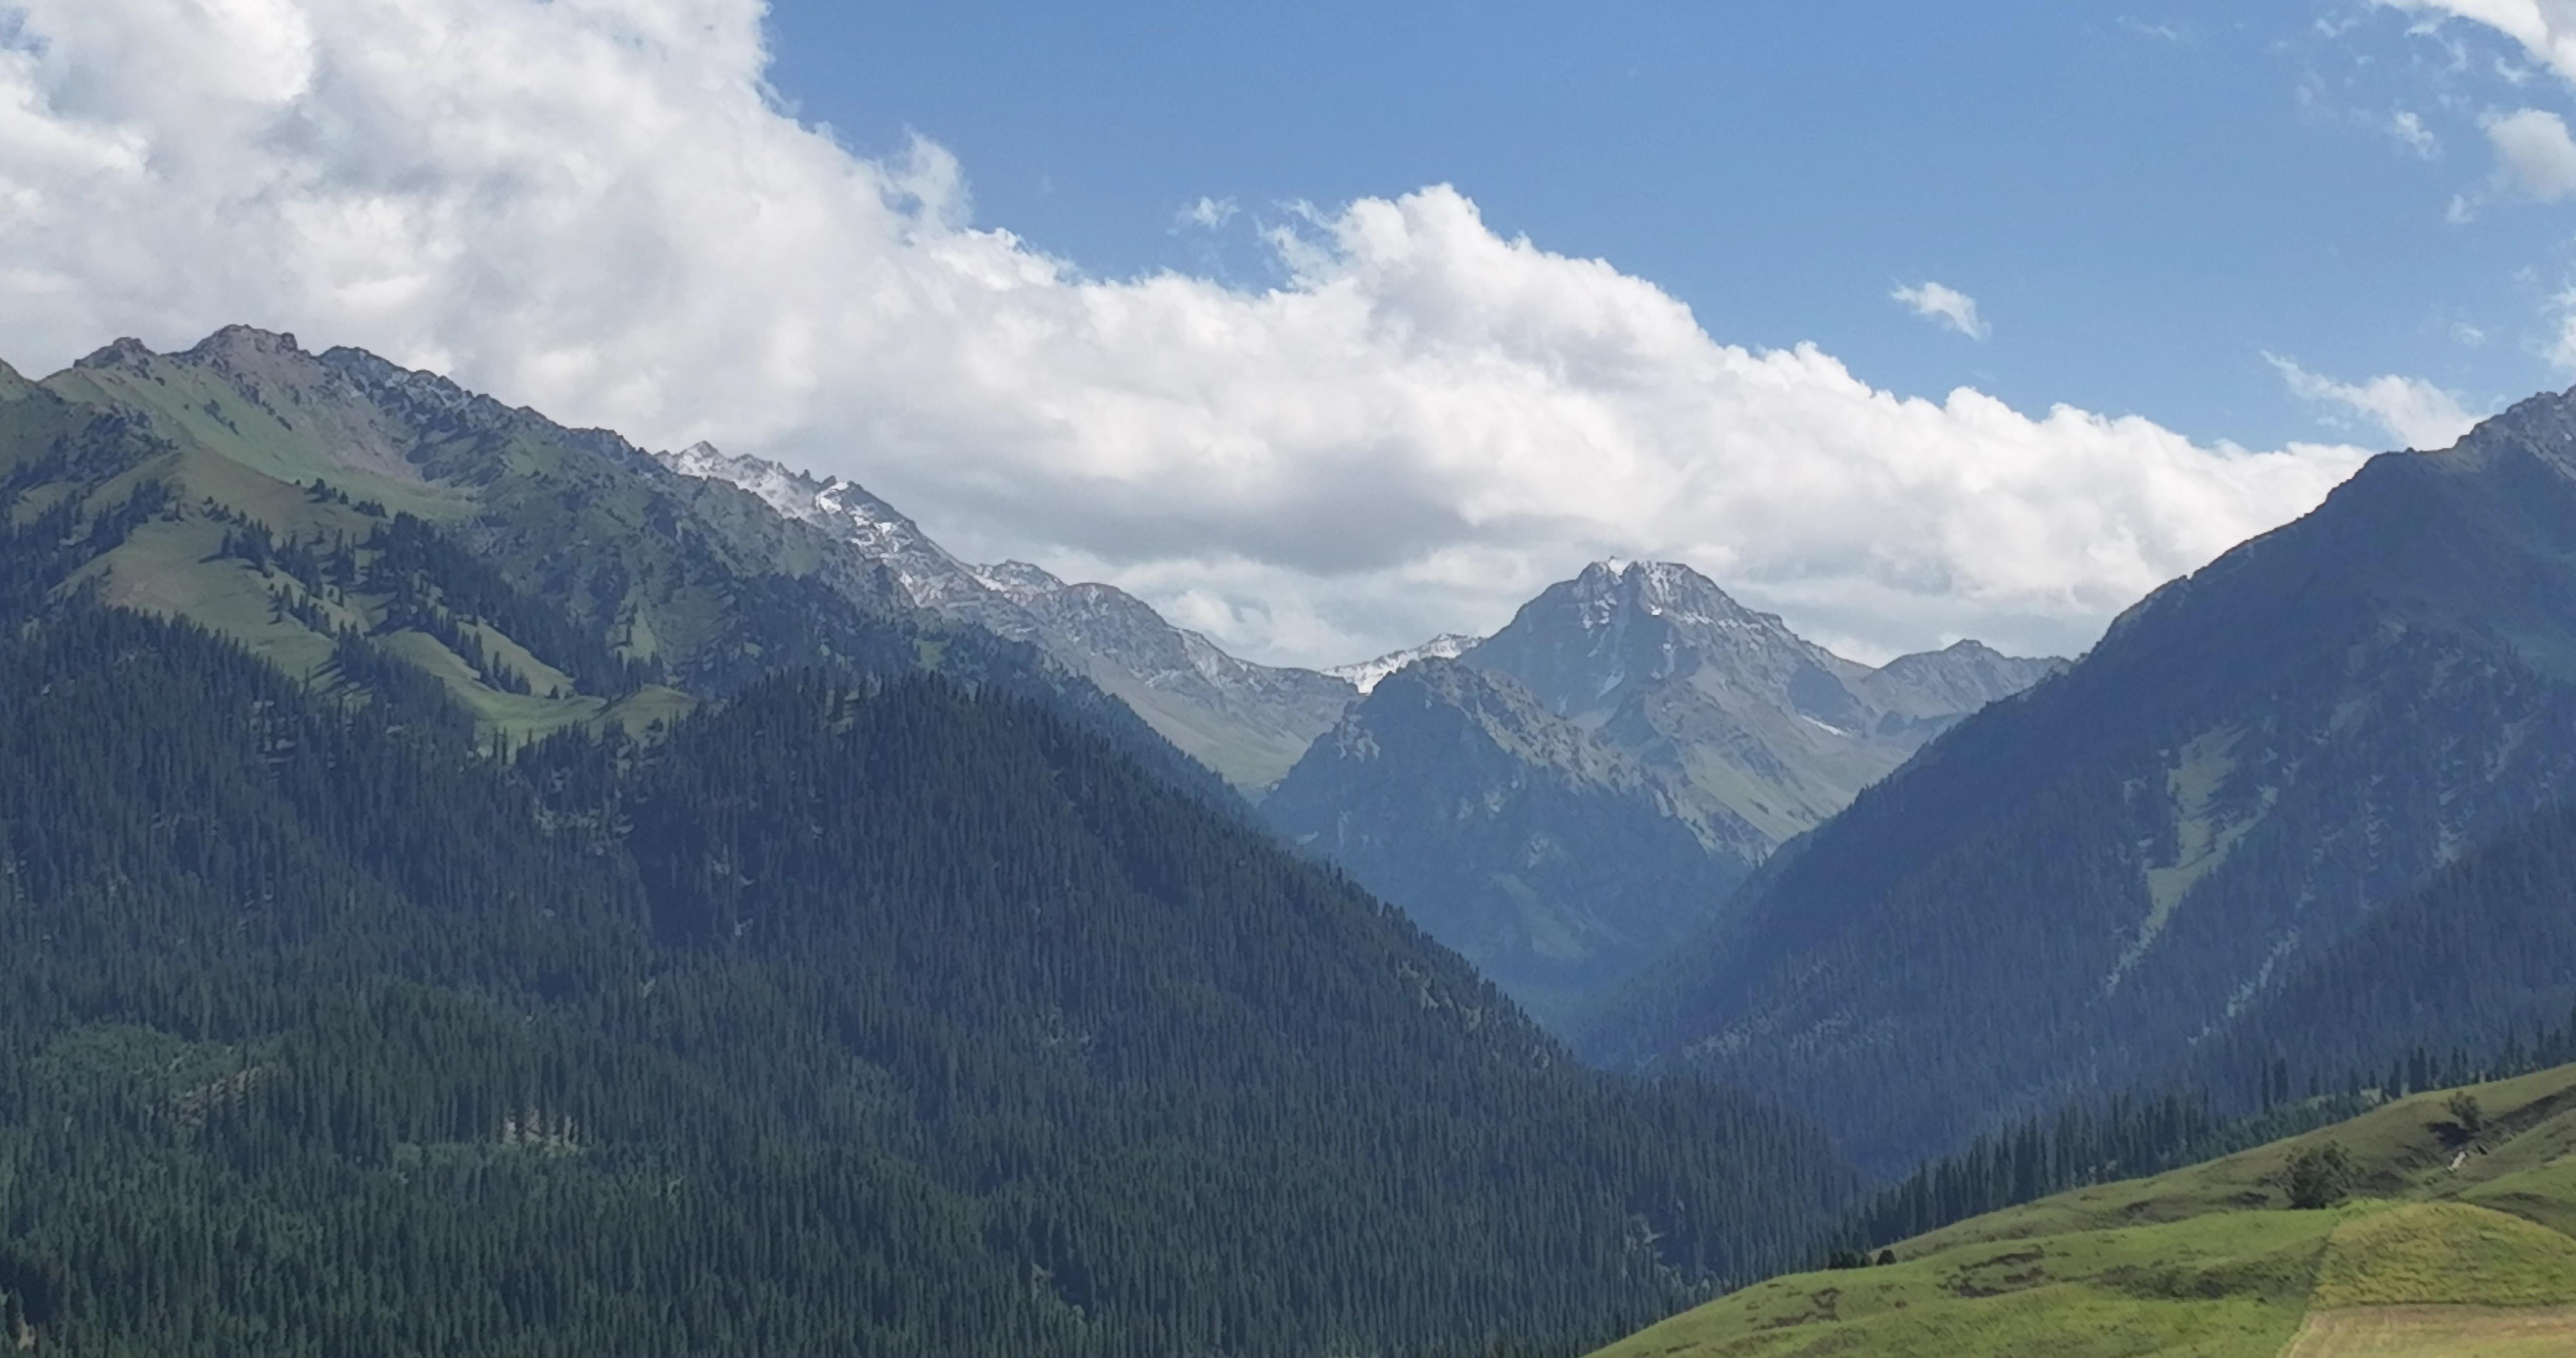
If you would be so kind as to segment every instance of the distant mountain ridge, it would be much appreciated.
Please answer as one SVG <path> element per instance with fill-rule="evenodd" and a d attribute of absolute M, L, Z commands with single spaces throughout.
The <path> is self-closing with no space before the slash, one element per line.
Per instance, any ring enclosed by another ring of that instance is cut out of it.
<path fill-rule="evenodd" d="M 1965 714 L 2041 681 L 2065 662 L 2008 658 L 1972 641 L 1874 668 L 1840 658 L 1794 634 L 1778 617 L 1744 608 L 1703 575 L 1677 563 L 1597 563 L 1543 592 L 1491 639 L 1457 648 L 1457 660 L 1415 660 L 1382 677 L 1262 804 L 1265 816 L 1293 840 L 1331 856 L 1480 965 L 1540 1017 L 1565 1024 L 1712 917 L 1725 895 L 1784 842 L 1815 827 Z"/>
<path fill-rule="evenodd" d="M 1231 656 L 1199 633 L 1173 626 L 1140 599 L 1102 583 L 1069 584 L 1023 561 L 976 567 L 957 559 L 923 533 L 912 520 L 852 481 L 817 477 L 761 459 L 732 455 L 704 443 L 658 457 L 680 475 L 731 483 L 755 494 L 783 515 L 828 531 L 882 565 L 912 603 L 1042 647 L 1131 706 L 1165 736 L 1254 796 L 1266 791 L 1359 693 L 1348 680 L 1312 671 L 1260 665 Z"/>
<path fill-rule="evenodd" d="M 1458 634 L 1442 634 L 1421 645 L 1402 649 L 1368 661 L 1329 668 L 1324 673 L 1348 682 L 1364 695 L 1370 692 L 1386 677 L 1418 661 L 1456 659 L 1480 643 L 1482 638 Z"/>

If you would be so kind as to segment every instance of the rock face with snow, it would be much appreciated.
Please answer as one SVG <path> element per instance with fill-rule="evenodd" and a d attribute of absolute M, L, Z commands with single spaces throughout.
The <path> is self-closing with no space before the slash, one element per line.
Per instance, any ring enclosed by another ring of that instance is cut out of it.
<path fill-rule="evenodd" d="M 1323 672 L 1329 676 L 1346 681 L 1362 694 L 1370 693 L 1385 677 L 1418 661 L 1455 659 L 1480 643 L 1481 638 L 1457 634 L 1443 634 L 1422 645 L 1393 652 L 1369 661 L 1330 668 Z"/>
<path fill-rule="evenodd" d="M 1788 839 L 1816 827 L 1966 714 L 2037 683 L 2064 662 L 2008 658 L 1972 641 L 1874 668 L 1831 654 L 1682 565 L 1598 563 L 1531 600 L 1505 629 L 1449 660 L 1418 660 L 1381 675 L 1362 665 L 1343 673 L 1372 683 L 1368 696 L 1308 752 L 1263 807 L 1279 830 L 1335 859 L 1481 966 L 1544 1018 L 1566 1022 L 1617 987 L 1677 938 L 1706 922 L 1727 890 Z"/>
<path fill-rule="evenodd" d="M 1359 694 L 1350 681 L 1305 670 L 1257 665 L 1228 654 L 1199 633 L 1173 626 L 1142 601 L 1109 585 L 1068 583 L 1023 561 L 976 567 L 949 554 L 906 516 L 852 481 L 827 479 L 702 445 L 660 456 L 666 466 L 684 475 L 726 481 L 754 493 L 784 516 L 820 526 L 884 570 L 914 604 L 1038 645 L 1127 703 L 1167 738 L 1253 796 L 1267 791 Z"/>

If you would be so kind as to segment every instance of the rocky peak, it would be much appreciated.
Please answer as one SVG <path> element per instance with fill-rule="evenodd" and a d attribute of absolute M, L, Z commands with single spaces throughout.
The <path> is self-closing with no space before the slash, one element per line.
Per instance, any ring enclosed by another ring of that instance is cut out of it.
<path fill-rule="evenodd" d="M 74 368 L 83 370 L 116 368 L 146 363 L 157 356 L 142 341 L 133 337 L 122 337 L 74 362 Z"/>
<path fill-rule="evenodd" d="M 234 324 L 221 328 L 189 350 L 187 357 L 203 360 L 241 361 L 288 356 L 308 358 L 292 333 L 268 331 L 246 325 Z"/>
<path fill-rule="evenodd" d="M 1603 561 L 1590 564 L 1576 579 L 1551 587 L 1522 609 L 1511 624 L 1475 650 L 1473 662 L 1511 674 L 1561 714 L 1612 708 L 1642 685 L 1683 678 L 1711 665 L 1731 676 L 1732 687 L 1779 691 L 1808 671 L 1804 689 L 1818 689 L 1867 672 L 1795 636 L 1778 617 L 1744 608 L 1705 576 L 1681 563 Z M 1825 705 L 1840 715 L 1839 703 Z"/>
<path fill-rule="evenodd" d="M 2486 467 L 2499 455 L 2518 453 L 2532 457 L 2564 475 L 2576 476 L 2576 388 L 2562 393 L 2543 393 L 2522 400 L 2481 422 L 2448 451 L 2435 454 L 2436 459 L 2463 471 Z"/>

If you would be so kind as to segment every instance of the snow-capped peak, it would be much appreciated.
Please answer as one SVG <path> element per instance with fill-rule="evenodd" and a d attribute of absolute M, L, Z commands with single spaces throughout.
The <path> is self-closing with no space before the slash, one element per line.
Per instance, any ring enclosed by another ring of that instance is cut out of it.
<path fill-rule="evenodd" d="M 1368 694 L 1383 679 L 1410 664 L 1425 659 L 1456 659 L 1478 644 L 1481 638 L 1456 634 L 1443 634 L 1419 646 L 1400 650 L 1368 661 L 1327 669 L 1326 674 L 1352 684 L 1361 694 Z"/>

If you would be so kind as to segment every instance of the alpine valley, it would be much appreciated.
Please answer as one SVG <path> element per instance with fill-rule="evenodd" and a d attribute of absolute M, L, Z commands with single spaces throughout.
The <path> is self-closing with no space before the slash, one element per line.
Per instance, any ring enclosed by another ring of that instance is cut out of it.
<path fill-rule="evenodd" d="M 1680 562 L 1591 563 L 1506 623 L 1324 672 L 1247 662 L 1113 586 L 958 558 L 862 485 L 704 446 L 656 453 L 362 353 L 236 326 L 173 354 L 122 340 L 40 381 L 0 367 L 0 1339 L 36 1355 L 926 1355 L 930 1358 L 1572 1358 L 1576 1355 L 2559 1353 L 2576 1324 L 2576 393 L 2527 400 L 2446 450 L 2377 457 L 2313 512 L 2138 602 L 2079 660 L 2010 657 L 1972 640 L 1870 666 L 1832 654 Z"/>

